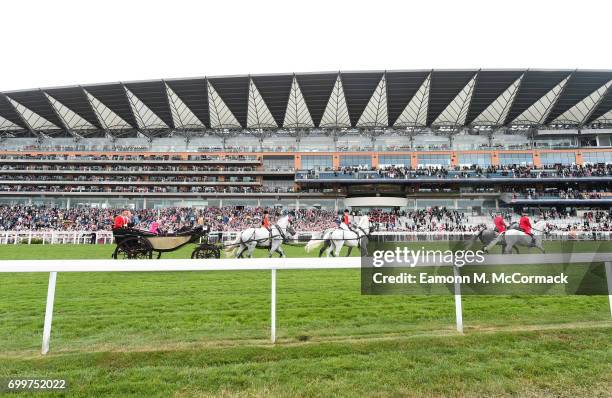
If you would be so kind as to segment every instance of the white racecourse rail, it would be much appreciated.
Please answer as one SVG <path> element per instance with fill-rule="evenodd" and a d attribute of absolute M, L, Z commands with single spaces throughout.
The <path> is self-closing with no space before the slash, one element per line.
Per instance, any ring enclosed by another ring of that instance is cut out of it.
<path fill-rule="evenodd" d="M 112 232 L 104 230 L 96 231 L 43 231 L 33 230 L 19 231 L 12 230 L 8 231 L 0 231 L 0 244 L 91 244 L 91 235 L 95 233 L 95 244 L 111 244 L 114 240 Z M 439 241 L 468 239 L 473 236 L 475 232 L 435 231 L 430 232 L 396 231 L 379 231 L 371 234 L 381 240 L 393 242 L 438 240 Z M 580 231 L 569 232 L 565 231 L 554 231 L 543 238 L 547 240 L 612 240 L 612 231 L 598 231 L 594 232 Z M 212 231 L 209 235 L 213 240 L 226 242 L 236 239 L 237 232 L 220 232 Z M 315 232 L 298 232 L 298 240 L 308 240 Z"/>
<path fill-rule="evenodd" d="M 264 258 L 242 259 L 172 259 L 111 261 L 107 260 L 10 260 L 0 261 L 0 273 L 50 272 L 43 333 L 42 354 L 47 354 L 49 350 L 57 272 L 148 272 L 171 271 L 244 271 L 267 270 L 271 271 L 271 342 L 276 342 L 276 274 L 278 270 L 360 269 L 361 265 L 361 257 L 341 257 L 339 258 Z M 494 265 L 548 264 L 571 263 L 605 262 L 611 314 L 612 316 L 612 253 L 575 253 L 570 256 L 566 254 L 546 254 L 486 255 L 486 263 Z M 457 331 L 463 333 L 462 306 L 460 284 L 456 282 L 454 293 Z M 419 266 L 450 266 L 447 264 L 429 263 L 415 264 Z M 460 268 L 453 267 L 456 276 L 460 274 Z"/>

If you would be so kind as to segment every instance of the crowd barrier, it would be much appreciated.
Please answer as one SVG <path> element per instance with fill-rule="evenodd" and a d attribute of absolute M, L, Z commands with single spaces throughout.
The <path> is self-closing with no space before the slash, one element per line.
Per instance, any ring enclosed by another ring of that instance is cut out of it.
<path fill-rule="evenodd" d="M 0 244 L 110 244 L 114 243 L 112 231 L 33 231 L 0 231 Z M 426 232 L 402 231 L 377 231 L 372 233 L 373 239 L 382 242 L 444 241 L 457 241 L 469 239 L 474 236 L 475 232 L 445 231 Z M 543 237 L 544 240 L 553 241 L 565 241 L 569 240 L 578 241 L 590 241 L 594 240 L 607 241 L 612 240 L 612 231 L 553 231 Z M 225 243 L 235 240 L 238 235 L 236 231 L 214 231 L 209 234 L 208 243 Z M 314 236 L 318 236 L 318 232 L 297 232 L 293 242 L 306 242 Z"/>
<path fill-rule="evenodd" d="M 113 243 L 113 235 L 111 231 L 49 231 L 29 230 L 27 231 L 0 231 L 0 244 L 40 244 L 44 245 L 49 244 L 108 244 Z"/>

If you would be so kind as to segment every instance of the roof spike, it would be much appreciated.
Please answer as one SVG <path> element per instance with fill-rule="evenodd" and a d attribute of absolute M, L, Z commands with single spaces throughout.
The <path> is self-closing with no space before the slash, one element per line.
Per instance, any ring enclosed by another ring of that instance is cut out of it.
<path fill-rule="evenodd" d="M 512 121 L 512 124 L 542 125 L 552 108 L 563 91 L 572 74 L 568 74 L 565 78 L 538 100 Z"/>
<path fill-rule="evenodd" d="M 209 101 L 210 123 L 212 128 L 221 129 L 240 129 L 242 127 L 236 118 L 216 91 L 212 84 L 207 80 L 208 95 Z"/>
<path fill-rule="evenodd" d="M 261 129 L 268 128 L 276 128 L 278 127 L 270 111 L 255 84 L 252 78 L 249 77 L 249 94 L 247 120 L 247 128 Z"/>
<path fill-rule="evenodd" d="M 503 123 L 507 117 L 509 111 L 519 89 L 524 73 L 523 73 L 498 97 L 473 120 L 471 124 L 473 125 L 486 126 L 498 126 L 503 125 Z"/>
<path fill-rule="evenodd" d="M 136 117 L 139 129 L 146 130 L 167 129 L 170 127 L 157 115 L 142 101 L 129 89 L 126 85 L 122 84 L 124 88 L 131 107 L 133 112 Z"/>
<path fill-rule="evenodd" d="M 132 126 L 121 117 L 94 96 L 86 89 L 82 88 L 96 115 L 100 123 L 106 132 L 110 134 L 109 130 L 123 130 L 132 129 Z"/>
<path fill-rule="evenodd" d="M 31 129 L 36 131 L 41 130 L 46 130 L 50 129 L 57 130 L 61 130 L 60 126 L 57 126 L 33 111 L 11 98 L 12 97 L 7 96 L 9 101 L 20 115 L 25 122 Z"/>
<path fill-rule="evenodd" d="M 205 129 L 206 127 L 204 123 L 199 119 L 166 82 L 164 82 L 167 94 L 170 109 L 173 120 L 174 127 L 184 129 L 192 127 L 192 128 Z"/>
<path fill-rule="evenodd" d="M 288 128 L 310 128 L 314 127 L 314 124 L 308 108 L 305 101 L 295 74 L 294 74 L 285 116 L 283 127 Z"/>
<path fill-rule="evenodd" d="M 72 134 L 80 136 L 71 130 L 97 130 L 97 127 L 96 127 L 72 110 L 51 95 L 46 92 L 44 92 L 45 95 L 51 106 L 52 106 L 59 118 L 64 124 L 68 131 Z"/>
<path fill-rule="evenodd" d="M 340 76 L 339 72 L 324 113 L 321 120 L 319 127 L 323 127 L 346 128 L 351 126 L 346 100 Z"/>
<path fill-rule="evenodd" d="M 560 115 L 551 122 L 553 124 L 583 125 L 598 105 L 612 85 L 612 79 L 605 84 L 597 89 Z"/>
<path fill-rule="evenodd" d="M 388 124 L 387 95 L 386 71 L 382 76 L 380 81 L 364 110 L 357 123 L 356 126 L 361 127 L 386 127 Z"/>
<path fill-rule="evenodd" d="M 470 102 L 472 97 L 477 76 L 478 76 L 478 72 L 476 72 L 464 87 L 438 116 L 431 125 L 440 126 L 460 126 L 464 125 L 466 120 Z"/>
<path fill-rule="evenodd" d="M 427 122 L 427 114 L 429 101 L 429 97 L 431 77 L 431 72 L 430 72 L 408 104 L 406 106 L 396 121 L 393 127 L 425 127 Z"/>

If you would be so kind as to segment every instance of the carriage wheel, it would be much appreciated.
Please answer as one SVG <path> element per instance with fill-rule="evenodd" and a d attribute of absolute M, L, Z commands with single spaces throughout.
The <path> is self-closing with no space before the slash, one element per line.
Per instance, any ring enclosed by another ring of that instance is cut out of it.
<path fill-rule="evenodd" d="M 193 259 L 211 259 L 209 258 L 220 259 L 220 251 L 218 247 L 210 245 L 204 245 L 198 247 L 193 250 L 191 257 Z"/>
<path fill-rule="evenodd" d="M 152 250 L 149 243 L 145 240 L 139 237 L 130 237 L 125 239 L 118 243 L 116 248 L 113 254 L 113 259 L 152 259 Z"/>

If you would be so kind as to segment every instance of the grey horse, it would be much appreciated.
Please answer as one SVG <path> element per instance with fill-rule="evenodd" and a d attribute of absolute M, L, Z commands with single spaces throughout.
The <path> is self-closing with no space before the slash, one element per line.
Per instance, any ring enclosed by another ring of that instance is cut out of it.
<path fill-rule="evenodd" d="M 472 248 L 476 244 L 477 240 L 481 242 L 483 246 L 487 247 L 498 237 L 499 233 L 495 229 L 491 229 L 487 227 L 483 227 L 479 232 L 471 238 L 466 241 L 465 245 L 468 250 Z M 500 239 L 497 243 L 501 243 L 502 248 L 502 252 L 505 252 L 506 247 L 506 243 L 504 239 Z M 518 224 L 514 223 L 507 228 L 510 229 L 518 229 Z M 514 249 L 518 255 L 519 252 L 518 247 L 514 245 Z"/>
<path fill-rule="evenodd" d="M 255 248 L 265 248 L 269 249 L 269 258 L 275 253 L 278 253 L 280 257 L 285 257 L 282 245 L 286 239 L 293 237 L 295 235 L 295 231 L 291 225 L 289 216 L 283 216 L 272 226 L 270 231 L 263 227 L 255 228 L 249 228 L 241 232 L 233 242 L 229 243 L 226 249 L 226 253 L 229 257 L 233 255 L 237 258 L 241 258 L 245 250 L 248 257 L 251 258 Z"/>
<path fill-rule="evenodd" d="M 540 220 L 532 227 L 534 239 L 533 238 L 520 230 L 514 229 L 510 229 L 501 234 L 500 234 L 483 249 L 486 252 L 501 241 L 502 241 L 504 246 L 503 251 L 504 254 L 508 254 L 518 246 L 529 247 L 527 248 L 535 247 L 539 249 L 542 253 L 546 253 L 543 246 L 543 237 L 548 231 L 548 223 L 544 220 Z"/>

